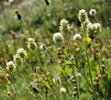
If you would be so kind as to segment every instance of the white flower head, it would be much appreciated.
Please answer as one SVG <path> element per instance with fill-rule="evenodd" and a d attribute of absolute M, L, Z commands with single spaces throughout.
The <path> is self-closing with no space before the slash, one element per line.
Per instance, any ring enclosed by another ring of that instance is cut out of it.
<path fill-rule="evenodd" d="M 62 19 L 60 22 L 60 24 L 59 29 L 61 33 L 69 33 L 70 29 L 70 27 L 69 23 L 66 19 Z"/>
<path fill-rule="evenodd" d="M 21 57 L 17 54 L 16 53 L 13 57 L 13 60 L 16 65 L 21 65 L 22 61 L 23 61 Z"/>
<path fill-rule="evenodd" d="M 42 50 L 46 50 L 46 46 L 43 42 L 40 46 L 41 51 Z"/>
<path fill-rule="evenodd" d="M 62 34 L 63 33 L 57 32 L 59 33 L 55 33 L 53 36 L 53 39 L 55 42 L 60 41 L 62 41 L 64 38 Z"/>
<path fill-rule="evenodd" d="M 90 23 L 87 25 L 87 29 L 89 33 L 93 32 L 94 33 L 100 32 L 101 30 L 101 25 L 98 23 L 93 23 L 95 24 Z"/>
<path fill-rule="evenodd" d="M 83 22 L 88 18 L 87 13 L 84 9 L 81 9 L 78 14 L 78 18 L 80 22 Z"/>
<path fill-rule="evenodd" d="M 26 50 L 22 49 L 24 48 L 20 48 L 17 50 L 17 54 L 22 58 L 23 58 L 27 56 L 27 54 Z"/>
<path fill-rule="evenodd" d="M 65 88 L 63 87 L 61 88 L 60 89 L 61 94 L 62 93 L 66 93 L 67 92 Z"/>
<path fill-rule="evenodd" d="M 35 42 L 35 39 L 33 38 L 28 38 L 28 42 L 33 43 L 31 42 Z"/>
<path fill-rule="evenodd" d="M 69 22 L 65 19 L 62 19 L 60 22 L 61 27 L 62 26 L 64 26 L 68 25 Z"/>
<path fill-rule="evenodd" d="M 27 46 L 29 50 L 35 50 L 35 49 L 37 46 L 35 42 L 35 39 L 33 38 L 28 38 Z"/>
<path fill-rule="evenodd" d="M 13 0 L 8 0 L 9 3 L 13 3 L 15 1 Z"/>
<path fill-rule="evenodd" d="M 92 16 L 96 15 L 97 11 L 96 13 L 96 9 L 90 9 L 89 14 Z"/>
<path fill-rule="evenodd" d="M 6 71 L 11 71 L 12 72 L 16 67 L 13 61 L 11 61 L 7 62 L 6 66 L 7 65 L 6 69 L 8 70 Z"/>
<path fill-rule="evenodd" d="M 81 35 L 77 33 L 73 36 L 73 40 L 78 40 L 82 39 Z"/>

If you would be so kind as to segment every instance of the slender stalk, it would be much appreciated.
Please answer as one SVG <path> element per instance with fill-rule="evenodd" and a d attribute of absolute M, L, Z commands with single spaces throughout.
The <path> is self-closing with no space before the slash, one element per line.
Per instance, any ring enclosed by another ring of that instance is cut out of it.
<path fill-rule="evenodd" d="M 90 66 L 91 68 L 89 61 L 88 50 L 86 46 L 86 54 L 88 65 L 90 77 L 91 81 L 91 85 L 93 84 L 92 77 L 91 70 Z"/>
<path fill-rule="evenodd" d="M 97 93 L 99 92 L 96 92 L 92 86 L 87 80 L 84 76 L 82 72 L 76 64 L 74 64 L 74 62 L 69 59 L 76 68 L 77 68 L 78 72 L 80 72 L 82 76 L 88 85 L 93 91 L 93 92 L 96 96 L 100 96 L 98 97 L 102 99 L 102 97 L 99 97 L 101 96 Z M 68 58 L 66 54 L 65 56 Z"/>

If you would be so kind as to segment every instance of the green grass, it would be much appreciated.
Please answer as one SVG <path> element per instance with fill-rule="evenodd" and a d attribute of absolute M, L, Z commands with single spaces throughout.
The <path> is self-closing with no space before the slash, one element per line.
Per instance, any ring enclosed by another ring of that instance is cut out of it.
<path fill-rule="evenodd" d="M 110 52 L 111 46 L 111 24 L 109 20 L 111 16 L 110 9 L 111 9 L 108 3 L 104 0 L 77 0 L 79 1 L 74 0 L 70 1 L 71 0 L 49 0 L 51 1 L 48 7 L 43 0 L 39 2 L 35 0 L 34 1 L 33 5 L 26 4 L 23 9 L 20 6 L 24 0 L 19 2 L 19 4 L 15 3 L 11 6 L 4 6 L 4 7 L 0 14 L 0 75 L 0 100 L 104 100 L 110 100 L 111 96 L 111 87 L 110 89 L 111 82 L 111 75 L 110 77 L 111 69 L 111 50 Z M 101 32 L 96 35 L 90 42 L 87 42 L 87 31 L 81 29 L 81 24 L 78 20 L 78 11 L 83 8 L 88 12 L 91 8 L 95 8 L 97 10 L 97 14 L 93 17 L 88 14 L 90 21 L 94 23 L 99 22 L 102 27 Z M 23 61 L 21 65 L 16 65 L 16 69 L 12 72 L 7 70 L 7 62 L 14 59 L 13 58 L 19 48 L 24 48 L 27 52 L 27 56 L 24 58 L 22 58 Z M 65 40 L 57 42 L 53 41 L 53 33 L 59 32 L 60 22 L 63 19 L 68 19 L 71 30 L 67 32 L 62 32 L 64 39 Z M 37 47 L 33 50 L 30 51 L 27 45 L 28 38 L 34 38 Z M 14 12 L 15 8 L 19 9 L 20 13 L 22 17 L 22 21 L 18 20 L 16 15 Z M 79 40 L 73 40 L 73 36 L 78 32 L 83 38 Z M 66 88 L 66 93 L 59 92 L 62 87 Z M 45 44 L 45 49 L 40 48 L 41 44 Z M 16 32 L 12 35 L 11 32 Z"/>

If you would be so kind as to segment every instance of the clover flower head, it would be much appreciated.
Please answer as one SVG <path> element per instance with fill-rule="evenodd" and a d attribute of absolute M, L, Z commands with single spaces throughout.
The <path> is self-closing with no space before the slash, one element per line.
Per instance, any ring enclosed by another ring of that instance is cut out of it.
<path fill-rule="evenodd" d="M 62 34 L 63 33 L 57 32 L 59 33 L 55 33 L 53 36 L 53 40 L 56 42 L 58 42 L 59 40 L 59 42 L 63 40 L 64 38 Z"/>
<path fill-rule="evenodd" d="M 40 46 L 41 51 L 42 50 L 46 50 L 46 46 L 43 42 Z"/>
<path fill-rule="evenodd" d="M 7 71 L 13 72 L 16 67 L 13 61 L 9 61 L 9 63 L 8 61 L 6 65 L 8 66 L 6 67 Z"/>
<path fill-rule="evenodd" d="M 87 26 L 87 31 L 89 35 L 89 37 L 93 39 L 101 30 L 101 25 L 98 23 L 96 23 L 92 24 L 94 23 L 89 23 Z"/>
<path fill-rule="evenodd" d="M 69 23 L 66 19 L 62 19 L 60 22 L 60 26 L 59 29 L 61 33 L 68 33 L 70 31 L 70 27 Z"/>
<path fill-rule="evenodd" d="M 17 53 L 21 58 L 25 58 L 27 55 L 26 49 L 25 51 L 23 48 L 19 48 L 17 51 Z"/>
<path fill-rule="evenodd" d="M 16 53 L 13 57 L 13 62 L 14 60 L 15 65 L 21 65 L 22 61 L 23 61 L 21 57 L 17 54 Z"/>
<path fill-rule="evenodd" d="M 81 9 L 78 14 L 78 18 L 80 22 L 83 22 L 88 18 L 87 13 L 84 9 Z"/>
<path fill-rule="evenodd" d="M 61 27 L 62 26 L 64 26 L 68 25 L 69 22 L 65 19 L 62 19 L 60 22 Z"/>
<path fill-rule="evenodd" d="M 35 39 L 33 38 L 28 38 L 27 46 L 29 50 L 35 50 L 37 46 L 35 42 Z"/>
<path fill-rule="evenodd" d="M 96 9 L 90 9 L 89 14 L 92 16 L 96 15 L 97 11 L 96 13 Z"/>
<path fill-rule="evenodd" d="M 66 93 L 67 92 L 65 88 L 63 87 L 61 88 L 60 89 L 61 94 L 62 93 Z"/>
<path fill-rule="evenodd" d="M 77 33 L 73 36 L 73 40 L 78 40 L 82 39 L 81 35 Z"/>

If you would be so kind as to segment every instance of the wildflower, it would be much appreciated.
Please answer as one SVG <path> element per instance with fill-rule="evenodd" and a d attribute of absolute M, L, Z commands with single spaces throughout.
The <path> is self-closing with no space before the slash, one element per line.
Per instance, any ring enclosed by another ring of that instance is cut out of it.
<path fill-rule="evenodd" d="M 66 93 L 67 92 L 65 88 L 63 87 L 61 88 L 60 89 L 61 94 L 62 93 Z"/>
<path fill-rule="evenodd" d="M 96 15 L 96 9 L 90 9 L 89 14 L 92 16 Z"/>
<path fill-rule="evenodd" d="M 69 60 L 73 61 L 74 60 L 74 56 L 72 54 L 69 58 Z"/>
<path fill-rule="evenodd" d="M 11 4 L 16 0 L 8 0 L 8 3 Z"/>
<path fill-rule="evenodd" d="M 27 46 L 29 50 L 35 50 L 37 46 L 35 42 L 35 39 L 31 38 L 28 38 Z"/>
<path fill-rule="evenodd" d="M 77 73 L 76 75 L 77 77 L 81 77 L 82 76 L 81 73 Z"/>
<path fill-rule="evenodd" d="M 10 71 L 13 72 L 16 67 L 13 61 L 11 61 L 7 62 L 6 66 L 7 65 L 6 69 L 8 70 L 6 71 Z"/>
<path fill-rule="evenodd" d="M 64 38 L 62 34 L 63 33 L 57 32 L 59 33 L 55 33 L 53 36 L 53 40 L 56 42 L 59 42 L 57 41 L 61 42 Z"/>
<path fill-rule="evenodd" d="M 13 57 L 13 60 L 16 65 L 21 65 L 22 61 L 21 57 L 17 54 L 16 53 Z"/>
<path fill-rule="evenodd" d="M 19 48 L 17 51 L 17 53 L 21 58 L 25 58 L 27 55 L 26 49 L 25 51 L 23 48 Z"/>
<path fill-rule="evenodd" d="M 80 40 L 82 38 L 80 34 L 76 33 L 78 34 L 76 34 L 73 36 L 73 40 Z"/>
<path fill-rule="evenodd" d="M 78 14 L 78 18 L 80 22 L 83 22 L 88 18 L 87 13 L 84 9 L 81 9 Z"/>
<path fill-rule="evenodd" d="M 89 33 L 89 37 L 92 38 L 94 38 L 97 34 L 98 33 L 101 31 L 101 25 L 98 23 L 96 23 L 92 24 L 94 23 L 89 23 L 87 26 L 87 32 Z"/>
<path fill-rule="evenodd" d="M 40 46 L 41 51 L 42 50 L 46 50 L 46 45 L 42 43 Z"/>
<path fill-rule="evenodd" d="M 68 25 L 69 22 L 65 19 L 62 19 L 60 22 L 61 27 L 62 26 L 64 26 Z"/>
<path fill-rule="evenodd" d="M 60 22 L 60 27 L 59 28 L 61 33 L 68 33 L 70 31 L 70 27 L 69 23 L 66 19 L 62 19 Z"/>
<path fill-rule="evenodd" d="M 87 35 L 84 39 L 85 42 L 89 44 L 91 42 L 91 38 L 88 36 Z"/>
<path fill-rule="evenodd" d="M 82 23 L 81 24 L 82 29 L 86 30 L 87 29 L 87 25 L 91 23 L 89 19 L 88 18 Z"/>
<path fill-rule="evenodd" d="M 56 84 L 61 83 L 61 76 L 60 78 L 59 74 L 56 74 L 58 75 L 53 78 L 53 83 Z"/>

